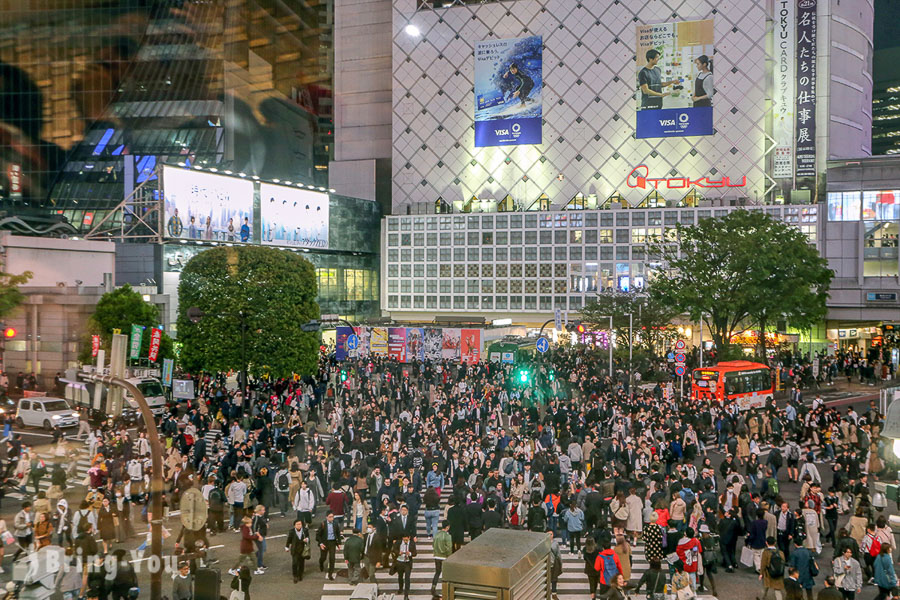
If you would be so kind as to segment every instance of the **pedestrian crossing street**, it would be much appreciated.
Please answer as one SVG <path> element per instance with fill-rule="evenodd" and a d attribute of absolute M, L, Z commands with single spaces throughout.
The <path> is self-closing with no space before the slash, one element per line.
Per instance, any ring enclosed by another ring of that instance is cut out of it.
<path fill-rule="evenodd" d="M 427 536 L 424 510 L 419 511 L 417 526 L 418 539 L 417 546 L 418 555 L 414 560 L 410 582 L 410 600 L 432 600 L 431 583 L 435 573 L 434 558 L 431 541 Z M 556 595 L 559 600 L 583 600 L 589 597 L 589 583 L 584 571 L 584 561 L 580 553 L 572 554 L 560 543 L 563 571 L 559 578 Z M 348 583 L 344 575 L 339 575 L 337 580 L 331 581 L 326 580 L 320 600 L 349 600 L 354 587 Z M 397 575 L 390 575 L 388 568 L 380 568 L 376 573 L 379 594 L 384 593 L 394 594 L 396 599 L 402 599 L 402 593 L 398 594 L 397 586 L 398 580 Z M 632 547 L 632 559 L 631 582 L 636 583 L 644 572 L 649 569 L 649 563 L 645 560 L 643 545 Z M 443 520 L 450 491 L 445 489 L 441 497 L 442 511 L 441 520 Z M 341 548 L 336 555 L 336 569 L 346 569 Z M 314 553 L 308 565 L 317 568 L 318 555 Z M 717 600 L 711 595 L 697 595 L 698 600 Z M 644 600 L 647 596 L 643 593 L 630 596 L 634 600 Z M 441 581 L 436 585 L 436 593 L 441 594 Z M 352 529 L 348 528 L 344 534 L 349 534 Z"/>
<path fill-rule="evenodd" d="M 70 447 L 75 449 L 78 453 L 76 460 L 75 476 L 67 478 L 67 487 L 79 486 L 86 477 L 91 465 L 86 445 L 81 441 L 70 438 L 69 443 Z M 37 451 L 38 457 L 45 461 L 47 474 L 40 479 L 38 490 L 47 492 L 51 485 L 51 474 L 53 465 L 61 462 L 64 469 L 68 470 L 70 457 L 58 457 L 53 454 L 54 446 L 45 446 L 46 451 Z M 33 485 L 29 480 L 26 484 L 26 493 L 22 494 L 16 484 L 6 490 L 2 497 L 20 501 L 27 497 L 32 499 L 35 495 Z"/>

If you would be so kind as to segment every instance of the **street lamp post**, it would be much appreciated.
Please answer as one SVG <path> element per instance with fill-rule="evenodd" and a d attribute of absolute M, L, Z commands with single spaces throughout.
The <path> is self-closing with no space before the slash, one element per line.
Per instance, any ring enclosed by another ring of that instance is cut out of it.
<path fill-rule="evenodd" d="M 140 410 L 147 433 L 150 447 L 151 461 L 150 491 L 151 497 L 151 555 L 157 558 L 156 568 L 151 570 L 151 583 L 150 596 L 151 600 L 160 600 L 162 596 L 162 573 L 163 569 L 162 554 L 162 517 L 163 466 L 162 461 L 163 449 L 154 416 L 141 391 L 133 384 L 119 377 L 91 374 L 84 377 L 90 381 L 99 382 L 123 388 L 131 395 Z"/>

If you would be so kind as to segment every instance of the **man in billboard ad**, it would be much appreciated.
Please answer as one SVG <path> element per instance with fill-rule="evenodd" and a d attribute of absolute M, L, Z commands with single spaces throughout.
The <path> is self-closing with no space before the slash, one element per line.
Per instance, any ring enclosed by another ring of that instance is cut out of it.
<path fill-rule="evenodd" d="M 713 107 L 715 91 L 713 72 L 713 20 L 637 25 L 637 101 L 636 138 L 700 136 L 713 134 Z"/>
<path fill-rule="evenodd" d="M 475 52 L 475 147 L 540 144 L 542 140 L 541 134 L 542 114 L 542 39 L 539 35 L 531 37 L 477 42 Z"/>
<path fill-rule="evenodd" d="M 253 185 L 250 181 L 166 165 L 163 169 L 163 188 L 165 203 L 166 235 L 171 238 L 184 238 L 211 241 L 234 241 L 236 223 L 249 223 L 252 216 L 253 196 Z"/>

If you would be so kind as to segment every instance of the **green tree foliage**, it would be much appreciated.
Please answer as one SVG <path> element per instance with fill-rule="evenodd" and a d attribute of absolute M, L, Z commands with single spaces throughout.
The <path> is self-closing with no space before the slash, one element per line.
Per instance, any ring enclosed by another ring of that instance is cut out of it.
<path fill-rule="evenodd" d="M 313 372 L 317 363 L 318 335 L 301 331 L 302 324 L 319 317 L 315 271 L 311 263 L 294 253 L 266 247 L 241 246 L 215 248 L 201 253 L 192 258 L 182 271 L 179 288 L 178 338 L 183 345 L 180 355 L 180 365 L 190 372 L 240 370 L 242 366 L 240 312 L 246 315 L 246 354 L 250 373 L 257 375 L 269 374 L 274 377 L 286 377 L 294 373 L 307 374 Z M 199 308 L 205 315 L 198 323 L 192 323 L 186 312 L 193 307 Z"/>
<path fill-rule="evenodd" d="M 794 326 L 807 327 L 824 317 L 828 290 L 833 273 L 804 235 L 796 229 L 759 211 L 738 210 L 719 218 L 704 219 L 694 226 L 677 226 L 681 243 L 681 258 L 669 257 L 667 265 L 669 272 L 656 278 L 651 288 L 652 295 L 698 321 L 702 317 L 710 330 L 721 355 L 727 355 L 731 337 L 737 331 L 754 327 L 764 330 L 778 320 L 785 320 Z"/>
<path fill-rule="evenodd" d="M 18 287 L 28 282 L 34 274 L 30 271 L 26 271 L 18 275 L 8 273 L 0 271 L 0 318 L 3 318 L 10 314 L 24 300 L 24 296 Z"/>
<path fill-rule="evenodd" d="M 130 335 L 132 325 L 140 325 L 144 327 L 140 357 L 147 358 L 149 353 L 151 329 L 160 325 L 160 317 L 158 307 L 144 300 L 142 296 L 127 284 L 110 292 L 105 293 L 98 302 L 94 313 L 88 322 L 88 330 L 82 341 L 79 360 L 84 363 L 92 362 L 91 335 L 100 335 L 102 348 L 107 351 L 107 357 L 111 347 L 113 329 L 119 329 L 123 335 Z M 172 340 L 164 330 L 160 342 L 160 349 L 157 361 L 161 363 L 162 359 L 174 357 L 174 346 Z"/>
<path fill-rule="evenodd" d="M 632 316 L 632 330 L 636 347 L 644 348 L 650 354 L 659 350 L 669 334 L 668 327 L 679 311 L 674 309 L 654 296 L 646 294 L 614 293 L 599 294 L 596 299 L 585 305 L 581 312 L 582 320 L 593 330 L 605 330 L 609 328 L 609 316 L 613 315 L 613 326 L 618 346 L 627 349 L 629 343 L 629 312 Z"/>

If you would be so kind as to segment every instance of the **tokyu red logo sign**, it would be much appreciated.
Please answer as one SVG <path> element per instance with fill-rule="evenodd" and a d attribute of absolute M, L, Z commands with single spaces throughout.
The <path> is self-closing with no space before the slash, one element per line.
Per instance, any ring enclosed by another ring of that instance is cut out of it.
<path fill-rule="evenodd" d="M 626 180 L 626 185 L 630 188 L 646 189 L 650 186 L 654 189 L 684 189 L 692 187 L 705 188 L 746 187 L 746 176 L 742 176 L 739 182 L 732 182 L 728 176 L 717 180 L 706 177 L 694 178 L 687 177 L 653 178 L 649 177 L 649 168 L 644 164 L 633 168 Z"/>

